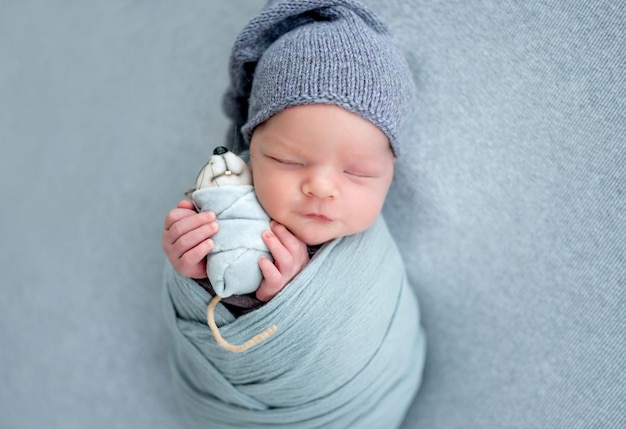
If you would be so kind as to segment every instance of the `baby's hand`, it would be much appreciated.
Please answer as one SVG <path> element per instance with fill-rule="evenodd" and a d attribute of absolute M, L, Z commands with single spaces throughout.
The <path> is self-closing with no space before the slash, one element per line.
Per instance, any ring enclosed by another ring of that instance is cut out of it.
<path fill-rule="evenodd" d="M 274 259 L 274 263 L 268 257 L 262 257 L 258 262 L 264 278 L 259 288 L 256 293 L 256 297 L 261 301 L 266 302 L 270 300 L 283 289 L 285 285 L 291 281 L 307 264 L 309 260 L 306 244 L 298 239 L 284 226 L 272 220 L 270 226 L 271 230 L 263 232 L 262 239 L 268 248 Z"/>
<path fill-rule="evenodd" d="M 177 208 L 172 210 L 167 214 L 162 235 L 162 247 L 168 259 L 177 272 L 184 276 L 194 278 L 206 278 L 206 257 L 213 247 L 213 242 L 210 238 L 217 232 L 218 228 L 213 211 L 197 213 L 192 202 L 184 199 L 178 203 Z"/>

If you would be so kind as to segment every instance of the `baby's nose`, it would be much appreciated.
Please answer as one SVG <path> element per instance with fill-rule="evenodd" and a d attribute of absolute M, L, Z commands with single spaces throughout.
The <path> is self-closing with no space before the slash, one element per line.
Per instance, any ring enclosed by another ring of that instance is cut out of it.
<path fill-rule="evenodd" d="M 317 173 L 315 174 L 311 174 L 304 182 L 302 186 L 302 191 L 305 195 L 320 198 L 336 198 L 339 194 L 335 179 L 329 174 Z"/>

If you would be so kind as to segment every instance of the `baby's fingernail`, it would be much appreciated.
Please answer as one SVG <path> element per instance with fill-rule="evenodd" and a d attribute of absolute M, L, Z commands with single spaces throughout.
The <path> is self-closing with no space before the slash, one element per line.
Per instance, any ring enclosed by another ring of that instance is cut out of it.
<path fill-rule="evenodd" d="M 208 239 L 207 242 L 210 248 L 213 248 L 214 244 L 213 240 L 212 239 Z"/>

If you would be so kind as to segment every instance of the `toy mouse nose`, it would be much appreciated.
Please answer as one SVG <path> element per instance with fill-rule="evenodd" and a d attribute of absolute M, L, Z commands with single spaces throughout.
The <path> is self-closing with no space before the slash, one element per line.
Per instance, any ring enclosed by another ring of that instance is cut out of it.
<path fill-rule="evenodd" d="M 219 146 L 215 148 L 213 152 L 213 155 L 222 155 L 230 151 L 225 147 L 223 146 Z"/>

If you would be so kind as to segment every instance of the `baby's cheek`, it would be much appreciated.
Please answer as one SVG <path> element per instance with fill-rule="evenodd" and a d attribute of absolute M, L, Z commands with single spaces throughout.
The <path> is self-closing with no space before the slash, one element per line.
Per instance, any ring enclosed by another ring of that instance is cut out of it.
<path fill-rule="evenodd" d="M 257 197 L 261 205 L 268 214 L 272 219 L 276 219 L 280 212 L 281 204 L 280 198 L 278 196 L 280 190 L 270 190 L 262 188 L 257 188 Z"/>
<path fill-rule="evenodd" d="M 356 204 L 352 207 L 359 207 L 352 211 L 354 217 L 353 219 L 353 223 L 358 230 L 354 232 L 360 232 L 366 230 L 374 223 L 381 211 L 384 200 L 380 200 L 370 195 L 370 200 L 361 200 L 361 204 Z"/>

